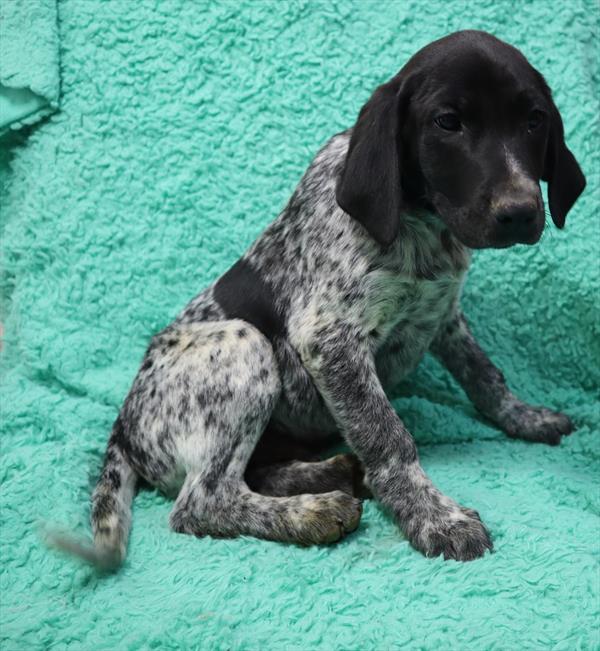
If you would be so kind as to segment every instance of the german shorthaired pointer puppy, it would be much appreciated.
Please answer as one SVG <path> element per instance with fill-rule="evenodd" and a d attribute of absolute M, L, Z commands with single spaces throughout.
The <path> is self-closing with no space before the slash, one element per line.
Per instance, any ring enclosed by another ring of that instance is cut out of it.
<path fill-rule="evenodd" d="M 173 530 L 198 536 L 250 536 L 303 544 L 331 543 L 357 528 L 361 514 L 361 494 L 368 490 L 390 512 L 411 544 L 424 555 L 461 560 L 476 559 L 493 546 L 478 514 L 441 493 L 422 470 L 413 438 L 388 400 L 395 387 L 429 350 L 451 371 L 478 409 L 509 436 L 554 445 L 574 429 L 568 416 L 520 402 L 474 339 L 458 304 L 472 249 L 537 243 L 546 224 L 539 179 L 548 182 L 550 212 L 556 227 L 563 228 L 566 215 L 586 185 L 583 174 L 564 140 L 563 124 L 546 82 L 517 49 L 484 32 L 463 31 L 438 40 L 418 52 L 392 80 L 378 87 L 362 109 L 354 127 L 334 136 L 316 155 L 284 210 L 228 272 L 194 298 L 173 323 L 153 338 L 110 436 L 103 470 L 92 500 L 93 547 L 62 536 L 53 542 L 101 567 L 116 567 L 125 556 L 134 490 L 140 479 L 177 498 L 169 520 Z M 320 461 L 309 448 L 341 435 L 353 452 Z"/>

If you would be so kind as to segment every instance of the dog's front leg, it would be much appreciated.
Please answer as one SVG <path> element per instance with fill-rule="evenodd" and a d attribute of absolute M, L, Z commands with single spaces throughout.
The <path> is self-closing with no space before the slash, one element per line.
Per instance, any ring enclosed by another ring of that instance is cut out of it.
<path fill-rule="evenodd" d="M 541 407 L 533 407 L 521 401 L 508 389 L 502 373 L 492 363 L 474 338 L 463 315 L 458 311 L 449 322 L 443 326 L 431 347 L 431 351 L 448 369 L 463 388 L 477 409 L 494 422 L 511 437 L 554 445 L 558 444 L 562 436 L 570 434 L 573 430 L 573 424 L 566 415 Z"/>
<path fill-rule="evenodd" d="M 366 482 L 378 500 L 392 512 L 411 544 L 427 556 L 439 556 L 460 560 L 470 560 L 481 556 L 492 547 L 488 533 L 475 511 L 460 506 L 437 490 L 420 466 L 414 441 L 387 399 L 376 372 L 373 356 L 366 339 L 353 327 L 343 324 L 323 328 L 301 347 L 301 355 L 349 445 L 364 464 Z"/>

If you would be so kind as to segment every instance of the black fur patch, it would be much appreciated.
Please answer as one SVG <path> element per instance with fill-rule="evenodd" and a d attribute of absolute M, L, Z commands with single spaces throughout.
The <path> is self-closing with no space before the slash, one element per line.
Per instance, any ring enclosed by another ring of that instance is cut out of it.
<path fill-rule="evenodd" d="M 283 335 L 285 331 L 285 325 L 282 316 L 275 307 L 276 301 L 271 287 L 263 280 L 258 272 L 245 260 L 241 259 L 218 280 L 214 288 L 214 299 L 220 306 L 228 319 L 241 319 L 253 325 L 270 340 L 277 336 Z"/>

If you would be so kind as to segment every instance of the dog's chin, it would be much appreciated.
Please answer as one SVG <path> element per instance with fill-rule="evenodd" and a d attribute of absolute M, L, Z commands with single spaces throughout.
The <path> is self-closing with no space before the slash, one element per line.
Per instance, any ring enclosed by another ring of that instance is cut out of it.
<path fill-rule="evenodd" d="M 508 248 L 518 244 L 522 244 L 531 246 L 537 244 L 541 237 L 543 231 L 543 227 L 539 229 L 534 229 L 528 234 L 517 237 L 505 238 L 501 237 L 495 238 L 488 248 L 497 248 L 499 249 Z"/>
<path fill-rule="evenodd" d="M 484 249 L 488 248 L 501 249 L 509 248 L 519 244 L 531 246 L 539 242 L 543 228 L 525 235 L 517 236 L 505 236 L 501 234 L 492 234 L 487 238 L 467 237 L 456 236 L 461 242 L 470 248 L 475 249 Z"/>

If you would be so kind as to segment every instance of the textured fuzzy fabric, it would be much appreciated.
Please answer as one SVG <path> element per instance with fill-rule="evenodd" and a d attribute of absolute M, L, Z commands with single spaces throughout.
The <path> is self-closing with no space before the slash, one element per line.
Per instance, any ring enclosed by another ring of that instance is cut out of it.
<path fill-rule="evenodd" d="M 3 649 L 416 649 L 597 649 L 599 605 L 598 387 L 600 358 L 598 176 L 598 2 L 414 0 L 390 2 L 155 2 L 67 0 L 58 4 L 62 67 L 61 111 L 5 147 L 2 170 L 2 289 L 4 326 L 2 406 L 0 645 Z M 520 47 L 549 80 L 565 120 L 568 141 L 588 177 L 588 188 L 560 233 L 550 227 L 539 246 L 477 253 L 465 291 L 464 308 L 478 337 L 523 399 L 568 412 L 579 430 L 555 449 L 510 440 L 481 420 L 445 371 L 427 358 L 394 405 L 415 434 L 424 467 L 443 491 L 479 511 L 493 534 L 496 553 L 469 564 L 429 560 L 412 550 L 386 514 L 367 502 L 360 530 L 336 546 L 305 549 L 251 539 L 201 540 L 172 533 L 167 526 L 170 501 L 152 491 L 136 498 L 128 559 L 119 575 L 104 577 L 43 547 L 38 525 L 49 520 L 88 533 L 90 484 L 96 479 L 108 432 L 150 335 L 168 323 L 188 299 L 228 267 L 283 206 L 314 152 L 329 136 L 350 125 L 375 85 L 389 78 L 419 47 L 449 32 L 465 27 L 484 28 Z"/>

